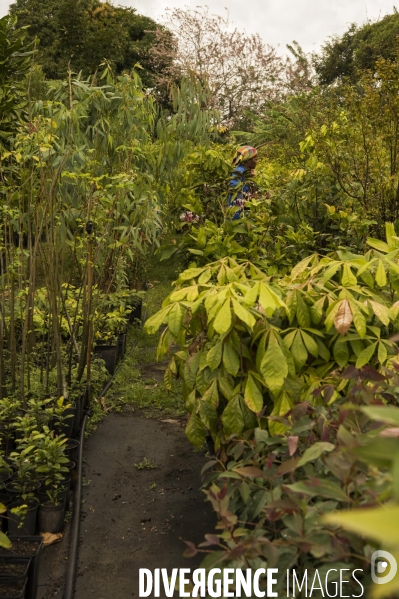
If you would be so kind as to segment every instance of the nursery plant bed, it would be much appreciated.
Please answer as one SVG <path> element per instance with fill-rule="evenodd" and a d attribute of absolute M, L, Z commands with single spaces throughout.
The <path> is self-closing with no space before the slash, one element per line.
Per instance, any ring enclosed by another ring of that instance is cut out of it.
<path fill-rule="evenodd" d="M 28 574 L 28 578 L 25 595 L 25 599 L 36 599 L 38 579 L 38 572 L 43 540 L 41 536 L 22 537 L 24 536 L 9 536 L 13 546 L 10 549 L 0 548 L 0 560 L 2 556 L 12 556 L 26 558 L 31 558 Z"/>
<path fill-rule="evenodd" d="M 10 578 L 0 578 L 0 599 L 26 599 L 26 591 L 27 581 L 25 580 L 21 581 Z"/>
<path fill-rule="evenodd" d="M 26 577 L 27 577 L 30 564 L 31 558 L 4 557 L 4 556 L 0 558 L 0 582 L 3 577 L 18 579 L 23 582 Z"/>

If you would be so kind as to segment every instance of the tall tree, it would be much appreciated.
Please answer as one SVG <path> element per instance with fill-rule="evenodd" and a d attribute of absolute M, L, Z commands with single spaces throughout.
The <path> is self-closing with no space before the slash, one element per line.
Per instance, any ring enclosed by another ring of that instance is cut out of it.
<path fill-rule="evenodd" d="M 396 58 L 398 50 L 399 22 L 399 14 L 394 7 L 394 13 L 386 16 L 377 22 L 368 22 L 360 27 L 353 23 L 342 36 L 332 37 L 325 43 L 320 54 L 314 56 L 315 69 L 322 84 L 330 84 L 345 77 L 349 78 L 353 82 L 359 79 L 361 70 L 374 69 L 376 63 L 379 58 L 391 60 Z"/>
<path fill-rule="evenodd" d="M 155 82 L 155 69 L 162 68 L 165 62 L 155 65 L 150 55 L 150 49 L 157 41 L 156 31 L 159 26 L 150 18 L 138 15 L 133 8 L 116 7 L 109 3 L 98 0 L 16 0 L 10 7 L 10 13 L 18 17 L 18 27 L 28 27 L 28 35 L 30 39 L 38 38 L 40 42 L 38 49 L 37 60 L 48 78 L 57 79 L 65 77 L 69 64 L 74 71 L 83 71 L 85 76 L 94 73 L 103 61 L 107 60 L 118 73 L 132 68 L 136 63 L 140 63 L 143 68 L 141 75 L 145 86 L 152 86 Z M 168 37 L 168 32 L 164 31 L 164 35 Z"/>

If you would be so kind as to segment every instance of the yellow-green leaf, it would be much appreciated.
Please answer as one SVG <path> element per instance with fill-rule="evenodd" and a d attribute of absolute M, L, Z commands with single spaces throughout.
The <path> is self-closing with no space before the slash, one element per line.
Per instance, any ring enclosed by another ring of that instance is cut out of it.
<path fill-rule="evenodd" d="M 382 260 L 379 260 L 375 278 L 376 281 L 379 286 L 382 287 L 386 286 L 387 282 L 387 279 L 385 269 Z"/>
<path fill-rule="evenodd" d="M 267 349 L 263 357 L 260 367 L 260 371 L 267 385 L 274 395 L 278 394 L 281 390 L 284 384 L 284 381 L 288 374 L 288 365 L 284 354 L 275 336 L 274 332 L 270 332 L 269 341 Z"/>
<path fill-rule="evenodd" d="M 245 389 L 244 399 L 247 405 L 253 412 L 258 413 L 263 409 L 263 396 L 260 390 L 257 382 L 251 373 L 249 373 L 246 384 Z"/>
<path fill-rule="evenodd" d="M 227 298 L 219 310 L 214 321 L 214 328 L 217 333 L 222 334 L 227 333 L 231 326 L 232 320 L 230 305 L 230 298 Z"/>

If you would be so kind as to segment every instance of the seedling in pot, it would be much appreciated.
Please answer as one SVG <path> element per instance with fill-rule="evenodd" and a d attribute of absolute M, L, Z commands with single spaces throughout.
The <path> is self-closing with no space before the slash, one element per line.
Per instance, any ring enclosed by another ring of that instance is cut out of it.
<path fill-rule="evenodd" d="M 65 454 L 65 448 L 67 440 L 61 436 L 57 437 L 46 436 L 41 445 L 37 450 L 35 458 L 37 466 L 36 472 L 45 476 L 44 482 L 46 489 L 46 493 L 50 502 L 54 505 L 58 505 L 60 502 L 59 494 L 63 486 L 65 477 L 68 475 L 69 471 L 66 465 L 69 461 Z"/>
<path fill-rule="evenodd" d="M 55 405 L 46 409 L 49 419 L 53 419 L 55 426 L 57 430 L 62 430 L 65 425 L 69 424 L 70 419 L 73 418 L 73 414 L 66 412 L 74 406 L 66 400 L 62 395 L 55 403 Z"/>

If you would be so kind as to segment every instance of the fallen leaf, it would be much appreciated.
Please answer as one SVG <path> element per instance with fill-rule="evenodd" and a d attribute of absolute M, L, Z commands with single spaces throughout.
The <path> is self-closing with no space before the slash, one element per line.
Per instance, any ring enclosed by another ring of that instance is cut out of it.
<path fill-rule="evenodd" d="M 62 540 L 64 534 L 60 533 L 55 534 L 51 533 L 45 533 L 47 532 L 43 533 L 40 533 L 43 538 L 43 546 L 48 546 L 53 544 Z"/>
<path fill-rule="evenodd" d="M 179 421 L 178 420 L 168 419 L 163 419 L 165 420 L 161 420 L 161 422 L 175 424 L 179 424 Z"/>

